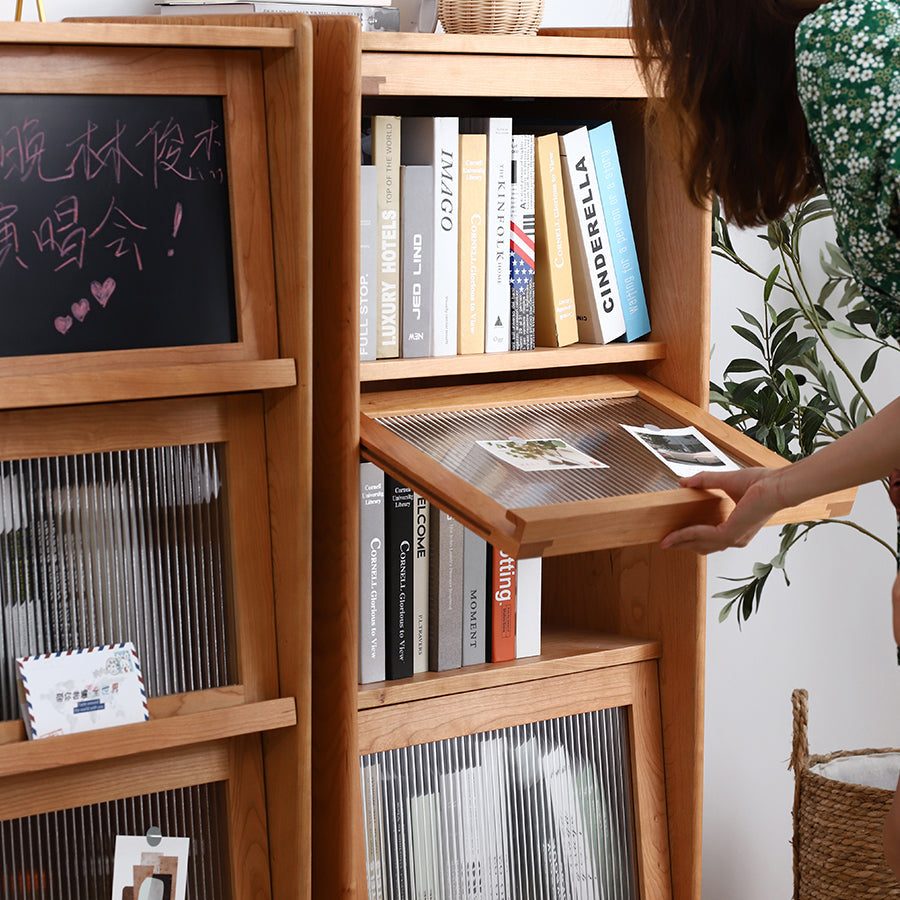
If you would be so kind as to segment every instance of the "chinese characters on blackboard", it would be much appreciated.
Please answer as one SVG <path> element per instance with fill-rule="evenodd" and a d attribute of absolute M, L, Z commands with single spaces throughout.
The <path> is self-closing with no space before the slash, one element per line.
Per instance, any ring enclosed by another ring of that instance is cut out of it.
<path fill-rule="evenodd" d="M 6 95 L 0 101 L 0 356 L 231 342 L 236 339 L 235 310 L 222 100 L 216 97 L 71 95 Z"/>

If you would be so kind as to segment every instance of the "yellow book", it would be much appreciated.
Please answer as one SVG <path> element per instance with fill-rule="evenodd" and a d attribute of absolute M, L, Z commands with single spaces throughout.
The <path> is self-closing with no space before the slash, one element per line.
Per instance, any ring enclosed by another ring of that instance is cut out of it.
<path fill-rule="evenodd" d="M 458 291 L 458 353 L 484 353 L 485 322 L 486 208 L 486 177 L 487 139 L 485 134 L 459 134 L 459 247 L 458 260 L 459 268 Z"/>
<path fill-rule="evenodd" d="M 537 136 L 535 143 L 535 343 L 540 346 L 565 346 L 579 341 L 565 201 L 563 173 L 558 133 Z"/>

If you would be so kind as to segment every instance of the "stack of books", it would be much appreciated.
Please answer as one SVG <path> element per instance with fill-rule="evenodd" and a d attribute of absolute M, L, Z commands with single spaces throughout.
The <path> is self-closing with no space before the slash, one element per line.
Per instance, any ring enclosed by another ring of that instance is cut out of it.
<path fill-rule="evenodd" d="M 364 124 L 361 181 L 360 359 L 364 360 L 442 356 L 636 340 L 650 333 L 650 324 L 612 123 L 578 127 L 566 132 L 520 133 L 510 117 L 470 118 L 375 115 Z"/>
<path fill-rule="evenodd" d="M 424 671 L 445 671 L 475 664 L 501 662 L 541 654 L 541 559 L 515 560 L 368 461 L 360 463 L 360 531 L 359 680 L 362 684 L 410 677 Z"/>
<path fill-rule="evenodd" d="M 369 898 L 550 898 L 564 900 L 632 900 L 639 892 L 634 841 L 627 708 L 615 708 L 362 756 L 360 762 L 365 833 L 368 894 Z"/>
<path fill-rule="evenodd" d="M 259 13 L 296 13 L 310 15 L 354 15 L 360 20 L 363 31 L 397 32 L 401 30 L 399 9 L 391 6 L 389 0 L 369 0 L 364 4 L 339 0 L 330 0 L 326 3 L 318 3 L 307 0 L 159 0 L 156 4 L 160 14 L 184 16 Z"/>

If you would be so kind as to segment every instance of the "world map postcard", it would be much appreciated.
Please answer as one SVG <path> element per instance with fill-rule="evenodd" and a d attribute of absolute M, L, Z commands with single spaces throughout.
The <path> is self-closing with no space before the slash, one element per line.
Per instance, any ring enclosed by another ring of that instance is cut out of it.
<path fill-rule="evenodd" d="M 131 641 L 104 646 L 16 658 L 21 703 L 28 737 L 37 739 L 144 721 L 149 718 L 146 695 L 138 657 Z"/>

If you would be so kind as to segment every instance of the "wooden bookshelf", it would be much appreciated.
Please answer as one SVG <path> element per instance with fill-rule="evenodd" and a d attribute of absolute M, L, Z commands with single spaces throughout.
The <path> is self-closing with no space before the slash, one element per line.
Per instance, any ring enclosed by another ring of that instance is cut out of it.
<path fill-rule="evenodd" d="M 383 420 L 413 412 L 448 412 L 579 397 L 639 397 L 677 422 L 696 425 L 745 465 L 775 465 L 783 462 L 708 414 L 710 213 L 690 204 L 672 163 L 660 150 L 644 119 L 646 95 L 626 36 L 568 31 L 537 37 L 361 34 L 351 22 L 325 18 L 315 20 L 314 88 L 316 265 L 314 288 L 314 583 L 326 585 L 313 600 L 313 814 L 322 837 L 313 847 L 314 896 L 366 897 L 359 755 L 619 703 L 630 710 L 641 898 L 700 899 L 704 656 L 706 571 L 703 558 L 658 548 L 659 538 L 682 522 L 721 518 L 731 503 L 724 495 L 678 488 L 524 509 L 499 504 L 386 428 Z M 358 362 L 360 116 L 378 113 L 405 115 L 504 115 L 542 121 L 614 121 L 652 327 L 648 340 L 631 344 L 431 359 Z M 543 555 L 543 655 L 536 659 L 419 675 L 405 681 L 357 686 L 358 464 L 362 453 L 485 537 L 524 555 Z M 842 513 L 853 503 L 850 491 L 783 514 L 784 521 Z"/>
<path fill-rule="evenodd" d="M 7 24 L 0 39 L 0 90 L 3 94 L 206 95 L 222 97 L 226 131 L 237 340 L 206 345 L 27 355 L 0 359 L 0 460 L 6 462 L 82 454 L 129 452 L 207 442 L 224 446 L 222 478 L 227 486 L 223 555 L 227 562 L 225 607 L 233 645 L 228 648 L 234 679 L 219 687 L 150 697 L 148 722 L 28 742 L 20 720 L 0 722 L 0 822 L 216 782 L 224 783 L 221 827 L 230 853 L 221 874 L 233 900 L 310 897 L 310 727 L 311 367 L 310 338 L 312 266 L 311 189 L 312 28 L 304 16 L 236 17 L 221 23 L 150 19 Z M 183 646 L 187 666 L 193 647 Z"/>

